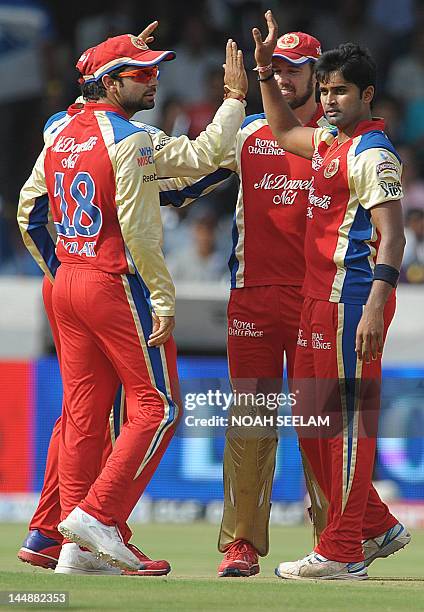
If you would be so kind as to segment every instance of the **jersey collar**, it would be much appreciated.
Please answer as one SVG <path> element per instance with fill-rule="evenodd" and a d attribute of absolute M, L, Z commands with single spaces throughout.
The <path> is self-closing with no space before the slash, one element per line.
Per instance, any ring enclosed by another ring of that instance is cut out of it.
<path fill-rule="evenodd" d="M 385 123 L 384 119 L 380 118 L 374 118 L 370 120 L 365 120 L 358 123 L 351 137 L 352 139 L 358 136 L 368 132 L 375 131 L 383 131 L 384 133 L 385 127 Z"/>
<path fill-rule="evenodd" d="M 105 112 L 113 112 L 120 115 L 128 120 L 128 116 L 123 110 L 116 106 L 112 104 L 95 102 L 89 102 L 89 101 L 84 104 L 84 110 L 90 112 L 100 111 Z"/>
<path fill-rule="evenodd" d="M 68 115 L 73 116 L 79 113 L 85 108 L 85 104 L 77 102 L 68 107 L 67 111 L 66 111 Z"/>

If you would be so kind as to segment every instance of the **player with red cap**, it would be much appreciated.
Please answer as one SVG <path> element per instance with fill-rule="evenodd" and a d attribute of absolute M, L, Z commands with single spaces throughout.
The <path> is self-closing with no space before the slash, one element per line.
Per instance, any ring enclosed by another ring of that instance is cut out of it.
<path fill-rule="evenodd" d="M 59 459 L 59 475 L 63 519 L 59 529 L 74 542 L 84 545 L 105 560 L 122 568 L 138 571 L 141 561 L 121 538 L 120 530 L 125 530 L 125 521 L 146 486 L 170 440 L 178 418 L 178 385 L 175 347 L 171 335 L 173 324 L 174 290 L 160 250 L 161 232 L 157 178 L 152 141 L 147 130 L 127 121 L 135 111 L 153 106 L 157 79 L 157 63 L 175 57 L 171 51 L 152 51 L 137 36 L 125 35 L 108 40 L 83 54 L 77 65 L 82 74 L 83 95 L 90 100 L 84 107 L 74 106 L 62 117 L 56 120 L 31 176 L 21 192 L 18 218 L 26 244 L 50 279 L 57 273 L 53 291 L 53 310 L 59 328 L 64 397 Z M 119 381 L 123 382 L 127 400 L 127 421 L 100 476 L 99 472 L 106 424 Z M 239 84 L 244 82 L 242 56 L 230 40 L 227 46 L 226 70 L 229 99 L 245 97 Z M 58 236 L 56 251 L 46 228 L 49 199 Z M 221 153 L 226 151 L 227 141 L 222 137 Z M 103 568 L 94 568 L 92 573 L 106 573 Z M 241 106 L 240 101 L 227 100 Z"/>
<path fill-rule="evenodd" d="M 260 393 L 281 393 L 285 357 L 287 362 L 288 379 L 292 379 L 302 301 L 301 288 L 305 272 L 304 253 L 307 196 L 311 183 L 311 163 L 279 147 L 263 113 L 246 117 L 238 134 L 234 149 L 221 166 L 237 173 L 240 179 L 240 186 L 233 223 L 233 248 L 229 263 L 231 274 L 231 293 L 228 308 L 228 361 L 233 390 L 256 396 Z M 249 438 L 244 430 L 228 429 L 224 454 L 224 511 L 219 539 L 219 551 L 226 553 L 217 573 L 222 577 L 250 576 L 259 573 L 258 555 L 265 556 L 269 550 L 268 531 L 270 502 L 277 444 L 276 428 L 272 427 L 269 431 L 257 431 Z M 272 66 L 279 89 L 301 122 L 311 126 L 324 125 L 322 108 L 316 103 L 313 66 L 321 54 L 321 46 L 317 38 L 302 32 L 292 32 L 280 37 L 276 44 L 272 58 Z M 305 460 L 304 469 L 311 501 L 316 536 L 324 528 L 326 519 L 326 501 Z M 177 205 L 187 204 L 207 181 L 184 181 L 188 188 L 177 193 L 171 190 L 161 194 L 162 200 Z M 259 407 L 233 406 L 232 415 L 239 410 L 244 414 L 252 408 L 263 414 Z"/>
<path fill-rule="evenodd" d="M 302 301 L 301 288 L 305 272 L 304 241 L 307 196 L 311 183 L 311 163 L 287 152 L 278 145 L 263 113 L 247 117 L 238 135 L 233 168 L 239 173 L 241 184 L 233 223 L 233 248 L 229 264 L 231 273 L 231 293 L 228 308 L 228 361 L 233 390 L 238 393 L 269 394 L 280 393 L 285 359 L 288 379 L 292 379 Z M 227 432 L 224 454 L 224 509 L 219 539 L 219 551 L 226 553 L 217 571 L 220 577 L 249 576 L 259 572 L 258 555 L 265 556 L 269 549 L 268 526 L 271 506 L 270 502 L 277 447 L 276 425 L 268 429 L 260 427 L 253 433 L 231 426 Z M 322 124 L 322 107 L 316 103 L 314 65 L 321 54 L 321 43 L 308 33 L 292 32 L 278 38 L 272 57 L 274 76 L 281 93 L 302 123 L 311 126 Z M 306 462 L 304 467 L 312 504 L 317 535 L 325 523 L 326 500 L 317 498 L 321 490 L 316 482 L 310 487 L 310 474 Z M 274 413 L 252 400 L 253 405 L 234 405 L 232 414 L 269 415 Z M 263 78 L 259 68 L 258 79 Z"/>

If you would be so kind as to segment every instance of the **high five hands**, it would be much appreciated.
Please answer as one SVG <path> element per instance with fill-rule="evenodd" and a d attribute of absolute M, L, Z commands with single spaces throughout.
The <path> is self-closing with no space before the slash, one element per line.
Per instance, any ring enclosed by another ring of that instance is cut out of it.
<path fill-rule="evenodd" d="M 248 87 L 248 81 L 246 72 L 244 66 L 242 51 L 238 49 L 237 43 L 231 39 L 229 39 L 226 46 L 226 58 L 224 66 L 224 89 L 226 93 L 226 97 L 230 97 L 242 100 L 246 97 Z"/>
<path fill-rule="evenodd" d="M 257 66 L 269 66 L 272 62 L 273 52 L 276 46 L 278 35 L 278 26 L 270 9 L 265 14 L 266 24 L 267 22 L 268 32 L 264 41 L 260 31 L 257 27 L 252 29 L 252 33 L 255 44 L 255 58 Z"/>

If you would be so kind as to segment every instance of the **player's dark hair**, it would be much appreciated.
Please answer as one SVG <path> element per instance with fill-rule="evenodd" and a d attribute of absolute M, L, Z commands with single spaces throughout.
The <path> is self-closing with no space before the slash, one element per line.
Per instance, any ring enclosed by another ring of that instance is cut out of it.
<path fill-rule="evenodd" d="M 85 100 L 98 100 L 102 98 L 106 97 L 106 90 L 103 84 L 101 78 L 97 81 L 93 81 L 88 83 L 81 83 L 81 93 Z M 114 80 L 120 81 L 119 74 L 122 71 L 124 71 L 125 67 L 121 67 L 107 74 Z"/>
<path fill-rule="evenodd" d="M 325 84 L 329 82 L 331 73 L 339 71 L 345 80 L 358 86 L 361 95 L 368 86 L 376 86 L 376 65 L 369 51 L 365 48 L 353 43 L 345 43 L 336 48 L 323 53 L 316 63 L 315 70 L 317 81 Z"/>

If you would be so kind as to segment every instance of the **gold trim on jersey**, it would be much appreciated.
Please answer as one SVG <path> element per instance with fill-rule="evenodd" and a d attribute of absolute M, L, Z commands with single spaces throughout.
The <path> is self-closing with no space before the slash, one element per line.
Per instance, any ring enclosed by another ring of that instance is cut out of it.
<path fill-rule="evenodd" d="M 347 154 L 348 183 L 350 194 L 343 220 L 338 229 L 338 238 L 336 248 L 333 256 L 333 260 L 337 269 L 333 282 L 329 300 L 331 302 L 339 302 L 341 295 L 346 275 L 347 270 L 345 266 L 345 259 L 349 246 L 349 233 L 354 221 L 359 206 L 359 202 L 352 176 L 349 170 L 355 156 L 355 149 L 361 137 L 354 139 Z"/>
<path fill-rule="evenodd" d="M 357 456 L 358 437 L 359 427 L 359 422 L 361 403 L 361 382 L 363 361 L 356 358 L 355 381 L 354 413 L 353 418 L 352 447 L 352 449 L 349 478 L 346 495 L 346 502 L 349 497 L 351 490 L 355 473 Z"/>
<path fill-rule="evenodd" d="M 103 139 L 114 174 L 116 175 L 116 148 L 114 131 L 111 122 L 104 111 L 96 111 L 95 116 Z M 126 244 L 124 243 L 125 256 L 126 258 L 128 269 L 131 274 L 135 274 L 135 267 Z"/>
<path fill-rule="evenodd" d="M 344 303 L 339 303 L 337 307 L 338 323 L 336 336 L 337 354 L 337 362 L 339 386 L 341 407 L 343 430 L 343 457 L 342 480 L 342 507 L 341 512 L 343 513 L 347 500 L 346 494 L 347 488 L 348 445 L 348 419 L 345 384 L 345 374 L 343 358 L 343 346 L 342 342 L 343 338 L 344 320 Z"/>
<path fill-rule="evenodd" d="M 345 323 L 345 305 L 342 303 L 338 303 L 338 322 L 336 338 L 337 352 L 337 361 L 339 384 L 343 429 L 343 457 L 342 480 L 342 502 L 341 513 L 344 512 L 351 490 L 355 474 L 357 454 L 360 406 L 360 388 L 362 372 L 362 361 L 356 359 L 355 382 L 354 409 L 352 434 L 350 468 L 348 473 L 349 457 L 348 458 L 349 449 L 349 419 L 347 402 L 346 383 L 346 375 L 343 358 L 343 334 Z"/>

